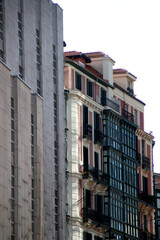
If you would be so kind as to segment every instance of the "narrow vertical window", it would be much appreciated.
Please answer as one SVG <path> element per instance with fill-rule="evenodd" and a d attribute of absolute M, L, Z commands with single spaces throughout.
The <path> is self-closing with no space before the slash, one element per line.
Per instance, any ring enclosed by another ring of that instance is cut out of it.
<path fill-rule="evenodd" d="M 41 69 L 41 65 L 40 52 L 41 52 L 40 45 L 40 33 L 38 29 L 36 29 L 36 62 L 37 78 L 37 93 L 40 95 L 42 95 L 41 90 L 42 89 L 41 82 L 41 78 L 40 73 Z"/>
<path fill-rule="evenodd" d="M 87 80 L 87 95 L 91 97 L 93 97 L 93 85 L 92 80 L 91 82 L 88 78 Z"/>
<path fill-rule="evenodd" d="M 0 59 L 3 60 L 3 27 L 4 29 L 3 22 L 3 0 L 0 0 L 0 40 L 2 43 L 0 49 Z"/>
<path fill-rule="evenodd" d="M 55 45 L 53 45 L 53 81 L 55 85 L 56 83 L 56 58 Z"/>
<path fill-rule="evenodd" d="M 25 77 L 23 75 L 23 36 L 22 36 L 23 34 L 22 29 L 23 31 L 22 26 L 22 15 L 19 11 L 18 14 L 18 47 L 19 63 L 19 77 L 21 78 Z"/>
<path fill-rule="evenodd" d="M 11 239 L 14 240 L 15 238 L 15 160 L 14 162 L 15 158 L 15 126 L 14 109 L 14 100 L 15 99 L 11 98 Z"/>
<path fill-rule="evenodd" d="M 52 52 L 53 60 L 52 58 L 53 64 L 53 99 L 53 117 L 54 135 L 54 157 L 55 179 L 55 214 L 55 231 L 57 235 L 58 229 L 58 142 L 57 125 L 57 90 L 56 72 L 56 49 L 54 44 L 53 46 Z"/>
<path fill-rule="evenodd" d="M 55 230 L 58 231 L 58 193 L 56 189 L 55 192 Z"/>
<path fill-rule="evenodd" d="M 81 92 L 82 88 L 82 82 L 81 75 L 79 73 L 75 72 L 75 84 L 76 82 L 75 86 L 76 84 L 76 89 L 80 90 Z"/>
<path fill-rule="evenodd" d="M 31 113 L 31 225 L 32 235 L 32 239 L 34 239 L 34 197 L 35 193 L 34 182 L 35 178 L 34 180 L 34 117 Z"/>
<path fill-rule="evenodd" d="M 137 110 L 135 108 L 134 113 L 134 123 L 137 124 L 138 123 L 137 116 Z"/>

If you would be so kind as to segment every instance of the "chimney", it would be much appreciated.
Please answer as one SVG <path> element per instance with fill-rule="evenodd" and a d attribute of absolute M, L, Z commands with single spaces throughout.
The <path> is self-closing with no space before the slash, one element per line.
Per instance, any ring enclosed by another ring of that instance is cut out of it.
<path fill-rule="evenodd" d="M 91 63 L 88 65 L 90 65 L 99 72 L 103 75 L 103 79 L 108 82 L 112 85 L 113 85 L 113 66 L 115 63 L 115 61 L 107 55 L 103 54 L 105 53 L 100 52 L 97 52 L 93 53 L 87 53 L 86 55 L 91 58 Z"/>

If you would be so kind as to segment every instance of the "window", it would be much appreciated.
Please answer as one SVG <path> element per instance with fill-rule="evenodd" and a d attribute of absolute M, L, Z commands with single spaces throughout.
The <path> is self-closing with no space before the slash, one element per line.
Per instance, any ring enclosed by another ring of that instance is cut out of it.
<path fill-rule="evenodd" d="M 83 147 L 83 160 L 84 168 L 84 172 L 88 172 L 88 149 L 89 148 Z"/>
<path fill-rule="evenodd" d="M 126 196 L 125 203 L 125 216 L 124 214 L 125 220 L 125 233 L 131 235 L 135 237 L 138 237 L 138 201 L 134 199 L 127 197 Z"/>
<path fill-rule="evenodd" d="M 95 194 L 95 210 L 99 213 L 103 214 L 103 201 L 102 196 L 97 194 L 96 196 Z"/>
<path fill-rule="evenodd" d="M 58 231 L 58 193 L 56 189 L 55 192 L 55 230 Z"/>
<path fill-rule="evenodd" d="M 144 215 L 144 220 L 143 218 L 144 222 L 143 220 L 144 230 L 148 231 L 146 230 L 148 230 L 147 224 L 148 226 L 147 217 L 148 216 Z"/>
<path fill-rule="evenodd" d="M 94 125 L 95 129 L 99 131 L 100 129 L 100 115 L 98 113 L 94 112 Z"/>
<path fill-rule="evenodd" d="M 143 191 L 147 196 L 148 194 L 148 178 L 143 176 Z"/>
<path fill-rule="evenodd" d="M 81 91 L 82 89 L 82 82 L 81 75 L 80 74 L 76 72 L 75 74 L 76 88 L 77 89 Z"/>
<path fill-rule="evenodd" d="M 88 107 L 87 106 L 83 105 L 83 135 L 87 135 L 88 123 Z"/>
<path fill-rule="evenodd" d="M 15 122 L 14 109 L 14 100 L 15 99 L 11 98 L 11 239 L 14 239 L 15 237 L 14 233 L 15 227 L 15 207 L 14 209 L 15 203 L 15 164 L 14 160 L 15 154 L 14 156 L 15 141 L 14 143 L 15 135 L 14 126 Z"/>
<path fill-rule="evenodd" d="M 92 240 L 92 234 L 85 232 L 83 232 L 83 240 Z"/>
<path fill-rule="evenodd" d="M 90 190 L 86 190 L 86 208 L 91 208 L 91 191 Z"/>
<path fill-rule="evenodd" d="M 123 202 L 122 196 L 118 195 L 117 193 L 111 192 L 110 195 L 111 196 L 110 201 L 111 206 L 110 207 L 111 224 L 111 227 L 117 230 L 122 231 L 123 231 Z"/>
<path fill-rule="evenodd" d="M 93 97 L 93 84 L 88 78 L 87 80 L 87 95 L 91 97 Z"/>
<path fill-rule="evenodd" d="M 129 105 L 125 104 L 125 111 L 128 112 L 128 106 Z"/>
<path fill-rule="evenodd" d="M 20 57 L 19 66 L 19 77 L 22 78 L 23 78 L 23 58 L 22 60 L 23 54 L 23 43 L 22 34 L 23 36 L 22 27 L 22 15 L 19 11 L 18 13 L 18 53 Z"/>
<path fill-rule="evenodd" d="M 95 166 L 96 170 L 100 169 L 99 168 L 99 155 L 96 151 L 94 154 Z"/>
<path fill-rule="evenodd" d="M 106 106 L 107 102 L 107 97 L 106 99 L 107 94 L 106 89 L 105 91 L 102 87 L 101 90 L 101 104 L 104 106 Z"/>
<path fill-rule="evenodd" d="M 37 77 L 37 92 L 40 96 L 42 94 L 41 91 L 42 87 L 41 86 L 41 81 L 40 77 L 41 78 L 40 74 L 41 68 L 41 60 L 40 51 L 41 53 L 40 46 L 40 33 L 38 29 L 36 29 L 36 61 Z"/>
<path fill-rule="evenodd" d="M 127 80 L 127 89 L 131 89 L 131 81 L 129 80 Z"/>
<path fill-rule="evenodd" d="M 107 112 L 107 114 L 104 114 L 103 123 L 104 142 L 105 145 L 111 146 L 116 149 L 121 150 L 121 132 L 120 119 L 111 112 Z"/>
<path fill-rule="evenodd" d="M 121 154 L 117 153 L 118 152 L 112 151 L 110 150 L 108 154 L 109 156 L 109 169 L 110 181 L 110 185 L 117 189 L 122 190 L 122 159 Z"/>
<path fill-rule="evenodd" d="M 3 42 L 3 2 L 4 1 L 0 0 L 0 38 Z M 0 53 L 0 59 L 3 60 L 3 51 L 1 48 Z"/>
<path fill-rule="evenodd" d="M 35 203 L 34 201 L 35 189 L 34 182 L 35 184 L 34 173 L 34 117 L 32 113 L 31 115 L 31 225 L 32 235 L 32 239 L 34 239 L 34 214 L 35 212 L 34 207 Z"/>
<path fill-rule="evenodd" d="M 94 236 L 94 240 L 103 240 L 103 238 L 96 236 Z"/>
<path fill-rule="evenodd" d="M 53 45 L 53 81 L 55 85 L 56 83 L 56 52 L 55 45 Z"/>
<path fill-rule="evenodd" d="M 142 157 L 145 156 L 145 142 L 146 141 L 142 140 Z"/>
<path fill-rule="evenodd" d="M 137 115 L 137 111 L 138 110 L 134 109 L 134 123 L 137 124 L 138 122 Z"/>

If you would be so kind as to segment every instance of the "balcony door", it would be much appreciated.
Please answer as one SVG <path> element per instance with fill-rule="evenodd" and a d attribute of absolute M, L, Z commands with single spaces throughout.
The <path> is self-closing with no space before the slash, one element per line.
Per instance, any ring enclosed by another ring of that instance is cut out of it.
<path fill-rule="evenodd" d="M 84 168 L 84 172 L 88 172 L 88 148 L 84 147 L 83 148 L 83 162 Z"/>
<path fill-rule="evenodd" d="M 83 135 L 86 135 L 87 133 L 88 119 L 88 107 L 84 105 L 83 106 Z"/>
<path fill-rule="evenodd" d="M 95 209 L 98 213 L 103 214 L 103 200 L 102 196 L 97 194 L 96 196 L 95 194 Z"/>
<path fill-rule="evenodd" d="M 106 89 L 105 91 L 102 87 L 101 90 L 101 104 L 104 106 L 106 106 L 106 100 L 107 94 Z"/>

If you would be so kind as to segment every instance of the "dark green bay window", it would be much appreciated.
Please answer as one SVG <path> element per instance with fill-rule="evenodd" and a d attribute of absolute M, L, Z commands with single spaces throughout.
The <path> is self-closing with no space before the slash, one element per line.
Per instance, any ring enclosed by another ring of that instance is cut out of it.
<path fill-rule="evenodd" d="M 129 124 L 124 121 L 122 124 L 122 152 L 132 158 L 136 159 L 136 137 L 135 132 L 136 128 L 130 124 Z"/>
<path fill-rule="evenodd" d="M 110 146 L 120 151 L 121 149 L 121 131 L 120 118 L 111 111 L 106 111 L 103 116 L 103 127 L 104 141 L 104 145 L 106 146 Z"/>
<path fill-rule="evenodd" d="M 134 197 L 137 197 L 137 166 L 136 161 L 135 161 L 131 159 L 126 157 L 126 158 L 123 159 L 123 164 L 124 178 L 123 176 L 124 180 L 124 192 Z"/>

